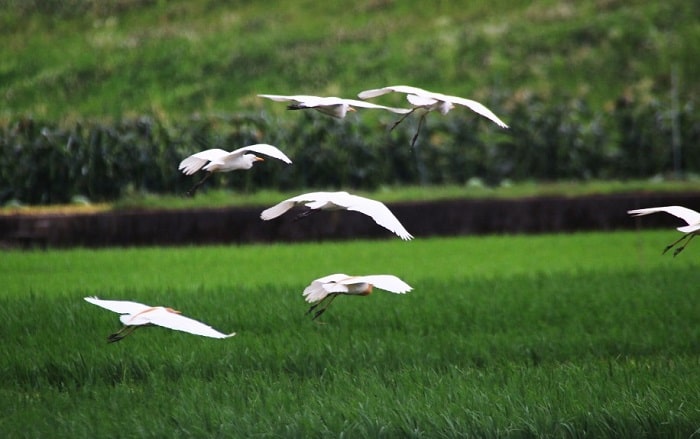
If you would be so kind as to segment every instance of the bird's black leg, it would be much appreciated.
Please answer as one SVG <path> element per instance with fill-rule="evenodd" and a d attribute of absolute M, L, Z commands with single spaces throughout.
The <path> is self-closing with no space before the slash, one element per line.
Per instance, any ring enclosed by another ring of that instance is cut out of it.
<path fill-rule="evenodd" d="M 196 191 L 212 174 L 212 172 L 207 172 L 203 178 L 197 183 L 188 191 L 187 191 L 186 195 L 192 197 L 194 196 Z"/>
<path fill-rule="evenodd" d="M 316 312 L 312 318 L 312 320 L 314 320 L 324 313 L 338 294 L 330 294 L 325 298 L 320 301 L 316 304 L 309 308 L 309 309 L 306 314 L 308 314 L 321 304 L 321 303 L 325 301 L 325 306 Z M 325 300 L 328 299 L 327 301 Z"/>
<path fill-rule="evenodd" d="M 692 233 L 688 235 L 683 236 L 688 238 L 685 243 L 681 246 L 678 247 L 674 252 L 674 257 L 678 255 L 681 251 L 683 251 L 696 234 L 694 233 Z"/>
<path fill-rule="evenodd" d="M 425 119 L 427 113 L 424 113 L 419 120 L 418 127 L 412 139 L 411 146 L 414 147 L 417 139 L 420 132 Z"/>
<path fill-rule="evenodd" d="M 684 235 L 680 238 L 667 246 L 665 248 L 662 253 L 663 254 L 664 254 L 672 248 L 681 242 L 685 239 L 689 238 L 690 236 L 691 235 L 688 234 Z"/>
<path fill-rule="evenodd" d="M 327 300 L 330 296 L 327 296 L 325 297 L 310 307 L 305 314 L 306 315 L 307 315 L 316 308 L 322 303 Z"/>
<path fill-rule="evenodd" d="M 107 339 L 108 343 L 111 343 L 116 342 L 122 339 L 132 333 L 137 327 L 138 326 L 124 326 L 121 330 L 108 336 Z"/>
<path fill-rule="evenodd" d="M 303 211 L 295 216 L 292 221 L 296 221 L 306 217 L 316 211 L 315 209 L 309 209 L 304 211 Z"/>
<path fill-rule="evenodd" d="M 305 314 L 306 315 L 308 315 L 310 313 L 320 305 L 323 300 L 315 304 L 309 307 L 309 308 Z"/>
<path fill-rule="evenodd" d="M 416 108 L 414 108 L 410 111 L 406 113 L 398 120 L 392 125 L 389 131 L 393 131 L 396 127 L 397 126 L 402 122 L 418 108 L 417 106 Z"/>

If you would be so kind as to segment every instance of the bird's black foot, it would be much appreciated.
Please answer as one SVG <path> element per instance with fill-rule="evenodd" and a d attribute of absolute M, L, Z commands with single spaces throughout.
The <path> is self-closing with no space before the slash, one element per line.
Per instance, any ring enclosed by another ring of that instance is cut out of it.
<path fill-rule="evenodd" d="M 318 303 L 313 305 L 309 308 L 305 314 L 306 315 L 310 314 L 315 308 L 317 308 L 320 303 L 320 302 Z"/>
<path fill-rule="evenodd" d="M 327 307 L 324 307 L 315 313 L 311 320 L 315 320 L 326 311 Z"/>
<path fill-rule="evenodd" d="M 107 337 L 107 341 L 108 343 L 112 343 L 117 342 L 124 338 L 124 335 L 122 335 L 119 333 L 115 333 L 113 334 L 112 334 Z"/>

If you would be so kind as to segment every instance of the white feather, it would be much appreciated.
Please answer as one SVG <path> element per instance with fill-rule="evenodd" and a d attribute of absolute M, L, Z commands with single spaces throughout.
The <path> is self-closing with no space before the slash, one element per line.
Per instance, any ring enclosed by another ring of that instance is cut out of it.
<path fill-rule="evenodd" d="M 467 107 L 478 114 L 490 120 L 503 128 L 509 128 L 506 124 L 484 105 L 476 101 L 455 96 L 432 92 L 416 87 L 401 85 L 396 85 L 375 89 L 362 91 L 357 95 L 362 99 L 367 99 L 383 95 L 391 92 L 395 92 L 407 94 L 407 98 L 411 104 L 417 107 L 423 107 L 430 111 L 437 109 L 444 114 L 448 112 L 452 107 L 455 104 Z"/>
<path fill-rule="evenodd" d="M 396 276 L 384 274 L 378 275 L 354 276 L 350 276 L 340 273 L 326 276 L 312 281 L 310 285 L 305 288 L 302 294 L 307 302 L 314 303 L 322 300 L 330 294 L 338 294 L 361 295 L 366 294 L 370 290 L 370 286 L 376 288 L 398 294 L 403 294 L 412 290 L 412 287 Z"/>
<path fill-rule="evenodd" d="M 280 102 L 291 102 L 291 108 L 304 108 L 313 109 L 337 118 L 344 118 L 348 111 L 354 111 L 354 107 L 373 109 L 380 109 L 393 112 L 399 114 L 405 114 L 411 111 L 411 109 L 389 107 L 358 100 L 340 98 L 338 97 L 322 97 L 306 95 L 292 95 L 288 96 L 280 95 L 260 94 L 257 96 Z"/>
<path fill-rule="evenodd" d="M 644 209 L 629 210 L 627 213 L 634 216 L 642 216 L 660 212 L 664 212 L 680 218 L 686 222 L 687 226 L 679 227 L 676 229 L 685 233 L 689 233 L 695 231 L 700 230 L 700 213 L 691 209 L 680 206 L 661 206 L 663 207 L 642 208 Z"/>
<path fill-rule="evenodd" d="M 120 314 L 120 320 L 124 325 L 129 326 L 156 325 L 175 330 L 213 338 L 227 338 L 235 335 L 235 333 L 227 334 L 222 333 L 201 322 L 182 315 L 171 309 L 159 306 L 154 307 L 134 302 L 126 301 L 104 300 L 94 297 L 84 297 L 88 302 Z"/>
<path fill-rule="evenodd" d="M 314 192 L 297 196 L 283 201 L 265 210 L 261 214 L 261 219 L 266 220 L 275 218 L 283 214 L 296 205 L 303 204 L 310 209 L 333 210 L 343 210 L 356 211 L 371 217 L 377 224 L 389 230 L 405 240 L 411 240 L 413 237 L 387 207 L 382 203 L 378 201 L 350 194 L 346 192 Z"/>
<path fill-rule="evenodd" d="M 203 168 L 205 170 L 215 172 L 227 172 L 240 169 L 248 169 L 252 166 L 251 153 L 259 153 L 282 161 L 288 164 L 292 163 L 291 159 L 275 146 L 267 144 L 255 144 L 243 147 L 230 152 L 220 149 L 210 149 L 196 153 L 182 160 L 178 168 L 182 172 L 187 175 L 191 175 Z"/>

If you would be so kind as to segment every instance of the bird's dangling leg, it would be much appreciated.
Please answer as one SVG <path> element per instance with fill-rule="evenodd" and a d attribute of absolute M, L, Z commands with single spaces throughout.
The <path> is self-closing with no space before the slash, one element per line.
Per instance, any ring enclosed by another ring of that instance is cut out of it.
<path fill-rule="evenodd" d="M 693 237 L 697 235 L 694 233 L 693 233 L 684 236 L 688 238 L 683 245 L 678 247 L 674 252 L 673 257 L 677 256 L 680 252 L 684 250 L 685 248 L 693 238 Z"/>
<path fill-rule="evenodd" d="M 309 308 L 305 314 L 306 315 L 307 315 L 313 311 L 315 309 L 322 303 L 327 300 L 330 296 L 327 296 L 325 297 L 316 303 L 309 307 Z"/>
<path fill-rule="evenodd" d="M 662 254 L 664 254 L 670 250 L 672 248 L 681 242 L 685 239 L 689 238 L 690 235 L 686 234 L 686 235 L 681 236 L 681 238 L 666 246 L 663 251 Z"/>
<path fill-rule="evenodd" d="M 108 336 L 107 339 L 108 343 L 111 343 L 116 342 L 122 339 L 132 333 L 137 327 L 138 326 L 124 326 L 121 330 Z"/>
<path fill-rule="evenodd" d="M 319 310 L 315 312 L 314 317 L 313 315 L 312 320 L 314 320 L 324 313 L 338 294 L 332 294 L 326 297 L 330 299 L 328 300 L 327 300 L 324 307 Z M 323 302 L 324 302 L 325 298 L 318 303 L 313 306 L 308 310 L 306 314 L 310 313 L 310 312 Z"/>
<path fill-rule="evenodd" d="M 303 211 L 295 216 L 292 221 L 296 221 L 306 217 L 310 215 L 317 210 L 313 209 L 309 209 L 304 211 Z"/>
<path fill-rule="evenodd" d="M 185 194 L 191 197 L 193 197 L 194 196 L 196 191 L 212 174 L 212 172 L 207 172 L 204 177 L 189 190 Z"/>
<path fill-rule="evenodd" d="M 393 131 L 396 127 L 397 126 L 402 122 L 418 108 L 418 107 L 411 109 L 410 111 L 406 113 L 398 120 L 392 125 L 389 131 Z"/>
<path fill-rule="evenodd" d="M 418 127 L 412 139 L 411 145 L 412 149 L 415 145 L 417 139 L 420 132 L 425 119 L 427 113 L 426 113 L 421 116 L 419 120 Z"/>

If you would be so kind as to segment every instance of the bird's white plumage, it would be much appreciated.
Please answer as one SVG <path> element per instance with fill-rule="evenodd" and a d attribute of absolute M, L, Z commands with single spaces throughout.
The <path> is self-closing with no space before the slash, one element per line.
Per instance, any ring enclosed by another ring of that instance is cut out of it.
<path fill-rule="evenodd" d="M 302 294 L 307 302 L 314 303 L 322 300 L 330 294 L 346 294 L 351 295 L 355 294 L 359 295 L 366 294 L 370 290 L 369 286 L 375 287 L 383 290 L 398 294 L 404 294 L 412 290 L 412 287 L 396 276 L 383 274 L 379 275 L 351 276 L 341 273 L 337 273 L 320 278 L 312 281 L 310 285 L 306 287 Z"/>
<path fill-rule="evenodd" d="M 137 314 L 152 307 L 150 306 L 135 302 L 129 301 L 107 300 L 100 299 L 96 297 L 85 297 L 86 301 L 119 314 Z"/>
<path fill-rule="evenodd" d="M 629 210 L 627 213 L 634 216 L 642 216 L 660 212 L 664 212 L 672 215 L 684 220 L 687 224 L 687 226 L 679 227 L 676 229 L 685 233 L 689 233 L 700 230 L 700 213 L 694 210 L 680 206 L 663 206 L 661 207 L 657 207 Z"/>
<path fill-rule="evenodd" d="M 250 169 L 255 158 L 250 153 L 259 153 L 282 161 L 288 164 L 292 163 L 291 159 L 275 146 L 267 144 L 255 144 L 243 147 L 230 152 L 220 149 L 210 149 L 196 153 L 182 160 L 178 168 L 182 172 L 187 175 L 191 175 L 201 169 L 214 172 L 226 172 L 241 169 Z"/>
<path fill-rule="evenodd" d="M 344 118 L 348 111 L 354 111 L 354 107 L 373 109 L 380 109 L 399 114 L 405 114 L 411 111 L 410 109 L 390 107 L 371 103 L 365 101 L 335 97 L 322 97 L 306 95 L 292 95 L 288 96 L 282 95 L 261 94 L 257 96 L 280 102 L 291 102 L 291 106 L 297 108 L 306 108 L 313 109 L 337 118 Z"/>
<path fill-rule="evenodd" d="M 235 333 L 227 334 L 222 333 L 203 323 L 180 314 L 168 308 L 160 306 L 155 307 L 134 302 L 110 300 L 103 300 L 96 297 L 85 297 L 85 301 L 120 314 L 120 320 L 124 325 L 129 326 L 155 325 L 192 334 L 213 338 L 227 338 L 235 335 Z"/>
<path fill-rule="evenodd" d="M 362 91 L 357 95 L 362 99 L 368 99 L 383 95 L 391 92 L 395 92 L 407 94 L 407 98 L 411 104 L 417 107 L 423 107 L 429 111 L 437 109 L 444 114 L 448 112 L 454 104 L 465 106 L 481 116 L 485 117 L 504 129 L 509 127 L 489 109 L 482 104 L 476 101 L 455 96 L 432 92 L 416 87 L 401 85 L 380 88 Z"/>
<path fill-rule="evenodd" d="M 405 240 L 414 238 L 387 207 L 381 202 L 345 192 L 314 192 L 297 196 L 283 201 L 261 212 L 261 219 L 268 220 L 278 217 L 297 205 L 302 204 L 311 209 L 332 210 L 343 210 L 356 211 L 371 217 L 377 224 L 389 230 Z"/>

